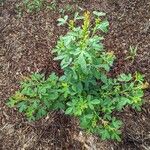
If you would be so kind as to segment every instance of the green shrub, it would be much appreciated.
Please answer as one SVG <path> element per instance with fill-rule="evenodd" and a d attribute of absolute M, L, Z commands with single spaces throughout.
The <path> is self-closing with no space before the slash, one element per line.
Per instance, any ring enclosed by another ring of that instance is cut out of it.
<path fill-rule="evenodd" d="M 103 140 L 108 139 L 112 139 L 120 141 L 120 130 L 122 122 L 115 117 L 115 112 L 122 111 L 125 107 L 130 106 L 139 111 L 143 101 L 142 99 L 143 95 L 143 90 L 148 85 L 143 83 L 143 76 L 136 72 L 133 78 L 130 74 L 122 74 L 115 78 L 111 78 L 107 75 L 112 65 L 115 58 L 113 52 L 106 52 L 102 43 L 103 38 L 102 34 L 108 31 L 109 22 L 105 19 L 103 21 L 98 17 L 104 17 L 106 13 L 97 12 L 93 12 L 95 16 L 94 19 L 95 21 L 94 25 L 90 23 L 91 18 L 90 13 L 86 12 L 83 16 L 79 16 L 76 12 L 74 19 L 68 22 L 68 16 L 58 19 L 60 25 L 66 24 L 69 25 L 69 32 L 65 36 L 61 36 L 58 41 L 53 53 L 57 55 L 54 59 L 60 61 L 60 65 L 64 72 L 64 76 L 58 77 L 53 73 L 46 79 L 41 74 L 34 74 L 24 80 L 21 84 L 21 89 L 13 96 L 9 100 L 8 104 L 12 107 L 17 106 L 20 112 L 24 112 L 29 120 L 35 120 L 40 118 L 47 114 L 48 111 L 59 109 L 64 110 L 66 114 L 77 117 L 80 122 L 80 126 L 88 132 L 98 134 Z M 77 26 L 76 20 L 83 19 L 83 23 L 82 26 Z"/>

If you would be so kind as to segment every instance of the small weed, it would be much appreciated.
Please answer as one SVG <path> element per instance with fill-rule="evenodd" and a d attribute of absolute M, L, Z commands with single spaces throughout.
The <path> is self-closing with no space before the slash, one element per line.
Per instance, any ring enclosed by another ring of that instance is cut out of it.
<path fill-rule="evenodd" d="M 130 59 L 132 62 L 132 64 L 137 54 L 138 46 L 130 46 L 129 51 L 129 56 L 126 57 L 126 59 Z"/>
<path fill-rule="evenodd" d="M 33 1 L 29 0 L 23 0 L 23 5 L 24 3 L 25 9 L 28 11 L 26 12 L 32 13 L 33 12 L 37 12 L 41 10 L 42 6 L 43 6 L 44 0 L 31 0 Z"/>
<path fill-rule="evenodd" d="M 51 2 L 47 4 L 47 8 L 51 10 L 56 10 L 57 6 L 57 1 L 56 0 L 52 0 Z"/>
<path fill-rule="evenodd" d="M 21 5 L 20 4 L 16 4 L 16 9 L 15 9 L 17 14 L 19 18 L 23 15 L 23 10 Z"/>
<path fill-rule="evenodd" d="M 63 15 L 66 13 L 70 12 L 70 14 L 73 10 L 73 6 L 69 4 L 67 4 L 67 6 L 66 4 L 64 8 L 60 8 L 59 10 L 59 14 L 60 13 Z"/>
<path fill-rule="evenodd" d="M 49 2 L 42 0 L 23 0 L 23 5 L 22 3 L 20 4 L 16 4 L 16 12 L 18 13 L 19 17 L 22 16 L 24 10 L 25 11 L 29 13 L 32 13 L 40 11 L 42 8 L 47 8 L 51 10 L 55 10 L 57 5 L 56 0 L 51 1 L 53 2 Z"/>

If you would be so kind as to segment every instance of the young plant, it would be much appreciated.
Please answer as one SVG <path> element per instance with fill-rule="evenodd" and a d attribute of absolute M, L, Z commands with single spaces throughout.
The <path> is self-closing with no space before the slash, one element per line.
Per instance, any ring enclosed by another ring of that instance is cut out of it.
<path fill-rule="evenodd" d="M 51 10 L 56 10 L 57 6 L 57 1 L 56 0 L 52 0 L 51 2 L 47 4 L 47 8 Z"/>
<path fill-rule="evenodd" d="M 133 47 L 135 46 L 130 46 L 129 51 L 129 56 L 125 58 L 127 59 L 130 59 L 132 62 L 132 64 L 137 54 L 138 46 Z"/>
<path fill-rule="evenodd" d="M 41 7 L 42 8 L 44 1 L 45 0 L 23 0 L 23 2 L 27 11 L 27 12 L 32 13 L 30 12 L 35 12 L 40 11 Z"/>
<path fill-rule="evenodd" d="M 73 10 L 73 6 L 69 4 L 68 4 L 63 7 L 59 9 L 59 13 L 61 13 L 63 15 L 66 13 L 70 12 L 70 14 Z"/>
<path fill-rule="evenodd" d="M 50 75 L 46 80 L 42 75 L 35 74 L 25 80 L 21 85 L 21 90 L 9 99 L 8 105 L 14 108 L 14 106 L 18 107 L 21 112 L 25 112 L 29 120 L 35 120 L 44 116 L 49 111 L 57 109 L 64 110 L 65 114 L 77 117 L 80 122 L 80 126 L 87 131 L 99 135 L 103 140 L 110 139 L 121 141 L 120 135 L 121 135 L 120 129 L 122 125 L 121 121 L 115 117 L 115 112 L 122 111 L 125 107 L 130 106 L 135 109 L 140 110 L 141 106 L 143 103 L 142 96 L 143 98 L 143 89 L 149 85 L 144 82 L 143 76 L 136 72 L 134 76 L 130 74 L 123 74 L 119 75 L 115 78 L 110 78 L 108 74 L 115 58 L 114 53 L 105 51 L 102 41 L 104 39 L 103 34 L 108 31 L 109 22 L 105 19 L 102 21 L 99 17 L 105 17 L 105 13 L 94 11 L 94 24 L 91 23 L 91 17 L 90 12 L 85 12 L 83 16 L 80 16 L 76 13 L 73 20 L 68 20 L 68 16 L 58 19 L 60 26 L 65 24 L 69 26 L 69 30 L 67 34 L 60 37 L 53 52 L 57 56 L 53 59 L 60 61 L 60 65 L 65 74 L 58 78 L 55 74 Z M 77 26 L 77 20 L 83 20 L 83 24 Z"/>

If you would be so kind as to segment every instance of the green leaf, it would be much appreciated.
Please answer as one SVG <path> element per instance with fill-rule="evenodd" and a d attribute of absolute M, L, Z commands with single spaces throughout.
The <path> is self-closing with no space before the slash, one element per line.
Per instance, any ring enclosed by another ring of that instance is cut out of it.
<path fill-rule="evenodd" d="M 77 90 L 80 94 L 83 90 L 83 86 L 81 82 L 78 82 L 76 85 Z"/>
<path fill-rule="evenodd" d="M 67 114 L 67 115 L 72 113 L 73 109 L 74 108 L 70 107 L 66 109 L 65 114 Z"/>
<path fill-rule="evenodd" d="M 53 81 L 58 80 L 58 76 L 54 73 L 56 72 L 52 72 L 49 77 L 47 81 L 50 81 L 48 80 Z"/>
<path fill-rule="evenodd" d="M 138 72 L 136 72 L 135 75 L 135 81 L 142 82 L 144 81 L 144 76 Z"/>
<path fill-rule="evenodd" d="M 32 88 L 30 87 L 25 87 L 21 92 L 21 94 L 26 95 L 31 97 L 35 97 L 36 95 L 36 94 Z"/>
<path fill-rule="evenodd" d="M 102 130 L 101 135 L 102 140 L 110 139 L 110 135 L 107 129 L 103 129 L 105 130 Z"/>
<path fill-rule="evenodd" d="M 34 72 L 31 76 L 32 81 L 37 81 L 41 80 L 44 76 L 43 74 L 35 73 Z"/>
<path fill-rule="evenodd" d="M 86 73 L 87 73 L 87 66 L 85 58 L 83 54 L 84 53 L 81 53 L 78 58 L 78 63 L 81 67 L 83 72 Z"/>
<path fill-rule="evenodd" d="M 94 106 L 90 103 L 88 103 L 89 108 L 92 110 L 94 110 Z"/>
<path fill-rule="evenodd" d="M 51 104 L 51 102 L 49 100 L 45 99 L 43 99 L 44 105 L 48 108 L 50 108 Z"/>
<path fill-rule="evenodd" d="M 112 120 L 112 124 L 114 128 L 119 129 L 123 123 L 121 122 L 123 121 L 117 120 L 115 119 L 117 118 L 113 118 Z"/>
<path fill-rule="evenodd" d="M 84 116 L 86 119 L 92 119 L 93 118 L 93 114 L 88 114 Z"/>
<path fill-rule="evenodd" d="M 54 60 L 61 60 L 65 58 L 67 56 L 63 55 L 61 55 L 56 57 L 55 56 Z"/>
<path fill-rule="evenodd" d="M 121 110 L 124 106 L 131 103 L 131 102 L 128 98 L 124 97 L 121 97 L 118 102 L 117 107 L 117 109 Z"/>
<path fill-rule="evenodd" d="M 56 102 L 53 107 L 53 109 L 58 110 L 58 109 L 65 110 L 65 104 L 64 104 L 61 102 Z"/>
<path fill-rule="evenodd" d="M 96 79 L 100 79 L 101 77 L 100 78 L 101 74 L 100 71 L 96 69 L 94 69 L 93 72 L 93 74 Z"/>
<path fill-rule="evenodd" d="M 101 77 L 100 78 L 103 83 L 107 83 L 108 82 L 107 77 L 105 74 L 101 73 Z"/>
<path fill-rule="evenodd" d="M 93 14 L 99 17 L 105 16 L 107 14 L 103 12 L 93 11 Z"/>
<path fill-rule="evenodd" d="M 19 102 L 21 103 L 17 104 L 18 109 L 19 107 L 19 112 L 22 112 L 26 110 L 27 108 L 27 104 L 26 106 L 25 102 Z"/>
<path fill-rule="evenodd" d="M 110 66 L 107 64 L 102 64 L 98 65 L 102 68 L 104 68 L 108 73 L 110 69 Z"/>
<path fill-rule="evenodd" d="M 14 107 L 16 103 L 16 102 L 13 98 L 9 98 L 9 102 L 8 100 L 6 104 L 8 107 Z"/>
<path fill-rule="evenodd" d="M 64 37 L 63 38 L 65 47 L 71 46 L 69 45 L 73 39 L 73 36 L 66 36 Z"/>
<path fill-rule="evenodd" d="M 109 23 L 106 19 L 105 21 L 103 21 L 98 25 L 97 29 L 99 29 L 105 33 L 109 32 L 108 31 Z"/>
<path fill-rule="evenodd" d="M 125 75 L 127 74 L 122 73 L 124 74 L 122 74 L 118 77 L 118 81 L 124 82 L 128 82 L 128 81 L 132 80 L 132 78 L 131 74 Z"/>
<path fill-rule="evenodd" d="M 90 124 L 90 120 L 85 117 L 87 116 L 83 116 L 83 118 L 81 115 L 80 120 L 80 126 L 84 129 L 88 129 L 90 127 L 89 122 Z"/>
<path fill-rule="evenodd" d="M 60 95 L 56 92 L 49 94 L 49 100 L 56 100 L 59 96 Z"/>
<path fill-rule="evenodd" d="M 79 110 L 74 111 L 74 115 L 77 116 L 81 116 L 82 112 L 81 109 L 77 109 Z"/>
<path fill-rule="evenodd" d="M 59 79 L 59 81 L 64 81 L 66 78 L 65 74 L 64 76 L 63 74 Z"/>
<path fill-rule="evenodd" d="M 67 15 L 63 17 L 65 18 L 60 18 L 56 21 L 60 22 L 58 24 L 58 26 L 66 24 L 67 20 L 68 20 L 68 16 Z"/>
<path fill-rule="evenodd" d="M 62 69 L 66 68 L 67 67 L 71 64 L 72 60 L 72 58 L 69 58 L 69 60 L 64 59 L 60 62 L 62 63 L 60 64 Z"/>
<path fill-rule="evenodd" d="M 119 135 L 117 133 L 113 132 L 111 136 L 111 139 L 116 140 L 119 142 L 121 141 L 121 139 Z"/>
<path fill-rule="evenodd" d="M 75 69 L 72 69 L 73 73 L 73 77 L 76 81 L 78 78 L 78 76 Z"/>
<path fill-rule="evenodd" d="M 79 13 L 77 11 L 74 16 L 74 21 L 83 19 L 84 17 L 83 16 L 79 16 Z"/>
<path fill-rule="evenodd" d="M 34 109 L 32 106 L 33 105 L 31 105 L 27 107 L 26 113 L 25 113 L 28 118 L 32 117 L 35 110 Z"/>
<path fill-rule="evenodd" d="M 96 99 L 94 101 L 93 99 L 90 103 L 94 105 L 100 104 L 100 100 Z"/>
<path fill-rule="evenodd" d="M 36 118 L 39 119 L 47 114 L 47 112 L 44 108 L 40 108 L 42 109 L 39 109 L 36 115 Z"/>

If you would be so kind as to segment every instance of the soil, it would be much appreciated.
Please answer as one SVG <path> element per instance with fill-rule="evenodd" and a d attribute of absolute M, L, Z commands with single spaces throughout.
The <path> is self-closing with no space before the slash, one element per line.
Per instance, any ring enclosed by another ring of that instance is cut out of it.
<path fill-rule="evenodd" d="M 81 0 L 74 2 L 71 0 L 56 0 L 56 6 L 51 10 L 43 8 L 40 12 L 29 14 L 24 9 L 21 17 L 18 15 L 21 10 L 17 12 L 16 5 L 22 5 L 22 0 L 1 0 L 0 5 L 0 86 L 0 149 L 5 150 L 28 150 L 32 149 L 45 150 L 82 150 L 86 149 L 91 150 L 150 150 L 150 89 L 146 89 L 144 98 L 145 102 L 140 113 L 128 108 L 117 115 L 124 121 L 122 142 L 118 143 L 110 141 L 102 141 L 98 138 L 92 135 L 88 135 L 79 129 L 77 121 L 73 118 L 66 116 L 61 112 L 53 112 L 48 114 L 45 118 L 33 123 L 27 122 L 24 116 L 15 109 L 8 108 L 5 104 L 6 100 L 19 88 L 19 82 L 22 76 L 28 75 L 34 72 L 38 72 L 43 73 L 47 76 L 53 71 L 59 74 L 63 73 L 59 68 L 59 63 L 54 61 L 51 51 L 54 47 L 59 36 L 66 33 L 66 27 L 57 27 L 57 20 L 61 15 L 62 9 L 66 11 L 63 13 L 71 16 L 76 11 L 83 11 L 87 10 L 91 12 L 95 10 L 99 11 L 103 11 L 107 13 L 107 17 L 110 23 L 110 30 L 105 39 L 104 43 L 107 50 L 114 51 L 117 58 L 110 74 L 114 76 L 120 73 L 125 72 L 135 73 L 133 72 L 138 71 L 145 75 L 145 80 L 150 83 L 150 0 L 94 0 Z M 133 63 L 129 60 L 125 59 L 129 52 L 129 45 L 138 46 L 138 51 Z"/>

